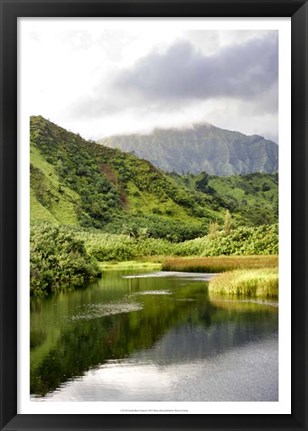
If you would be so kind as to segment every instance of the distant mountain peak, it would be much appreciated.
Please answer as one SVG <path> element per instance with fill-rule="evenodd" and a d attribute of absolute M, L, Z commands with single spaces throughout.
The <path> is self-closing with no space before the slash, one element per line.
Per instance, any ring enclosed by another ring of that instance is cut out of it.
<path fill-rule="evenodd" d="M 278 171 L 278 147 L 276 143 L 256 134 L 248 136 L 240 132 L 223 129 L 206 122 L 202 122 L 181 128 L 171 128 L 167 129 L 157 128 L 150 133 L 145 134 L 118 135 L 98 140 L 101 144 L 127 152 L 132 152 L 141 158 L 148 160 L 159 168 L 168 172 L 187 173 L 198 173 L 205 171 L 213 175 L 228 175 L 245 174 L 256 172 L 272 173 Z"/>

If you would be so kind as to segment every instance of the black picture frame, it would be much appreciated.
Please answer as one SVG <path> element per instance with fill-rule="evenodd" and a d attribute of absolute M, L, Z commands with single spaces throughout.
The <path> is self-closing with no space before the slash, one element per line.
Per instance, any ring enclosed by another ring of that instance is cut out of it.
<path fill-rule="evenodd" d="M 255 430 L 308 430 L 307 409 L 307 370 L 307 321 L 307 261 L 307 170 L 308 166 L 307 125 L 307 113 L 308 7 L 306 0 L 254 0 L 132 1 L 77 0 L 73 1 L 13 0 L 0 0 L 1 28 L 1 192 L 0 198 L 1 230 L 1 315 L 1 430 L 148 430 Z M 99 415 L 95 414 L 75 415 L 29 415 L 17 413 L 17 242 L 18 235 L 17 222 L 17 111 L 17 17 L 59 17 L 69 17 L 275 17 L 291 17 L 292 27 L 292 115 L 291 119 L 292 135 L 292 185 L 292 302 L 291 306 L 292 318 L 292 414 L 226 415 Z"/>

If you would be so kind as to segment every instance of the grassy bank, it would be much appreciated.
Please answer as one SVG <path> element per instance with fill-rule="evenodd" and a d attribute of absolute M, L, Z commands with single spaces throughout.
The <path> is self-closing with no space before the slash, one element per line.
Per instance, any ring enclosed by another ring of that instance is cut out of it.
<path fill-rule="evenodd" d="M 236 296 L 272 298 L 278 298 L 278 270 L 274 268 L 259 268 L 261 269 L 243 270 L 236 270 L 228 272 L 225 272 L 214 277 L 209 283 L 209 292 L 213 294 Z"/>
<path fill-rule="evenodd" d="M 148 261 L 126 261 L 122 262 L 99 262 L 98 264 L 102 271 L 103 270 L 136 270 L 160 270 L 162 265 L 160 263 Z"/>
<path fill-rule="evenodd" d="M 204 257 L 180 258 L 181 257 L 167 258 L 162 265 L 162 270 L 171 271 L 203 272 L 208 272 L 212 273 L 229 271 L 234 270 L 268 268 L 277 268 L 278 264 L 278 256 L 274 255 L 264 256 L 226 256 Z"/>

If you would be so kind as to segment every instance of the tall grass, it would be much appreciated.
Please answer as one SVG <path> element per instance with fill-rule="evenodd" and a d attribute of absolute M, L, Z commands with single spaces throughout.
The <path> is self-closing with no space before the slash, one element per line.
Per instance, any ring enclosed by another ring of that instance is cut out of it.
<path fill-rule="evenodd" d="M 272 298 L 278 298 L 278 270 L 274 268 L 259 268 L 261 269 L 245 270 L 235 270 L 230 272 L 226 272 L 216 276 L 209 282 L 209 293 L 237 296 L 253 297 Z"/>
<path fill-rule="evenodd" d="M 233 270 L 244 269 L 273 268 L 278 267 L 278 256 L 274 255 L 265 256 L 259 255 L 257 256 L 226 256 L 204 257 L 182 258 L 178 257 L 172 258 L 167 258 L 162 265 L 162 269 L 166 271 L 176 271 L 199 272 L 209 272 L 213 273 Z"/>

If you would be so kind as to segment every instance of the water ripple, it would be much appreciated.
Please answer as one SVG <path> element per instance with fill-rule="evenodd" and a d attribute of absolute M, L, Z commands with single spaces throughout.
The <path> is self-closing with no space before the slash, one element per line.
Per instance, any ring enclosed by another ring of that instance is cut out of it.
<path fill-rule="evenodd" d="M 85 320 L 89 320 L 107 316 L 136 311 L 142 310 L 142 305 L 135 303 L 113 303 L 109 304 L 89 304 L 85 306 L 83 311 L 80 313 L 71 317 L 71 321 Z"/>

